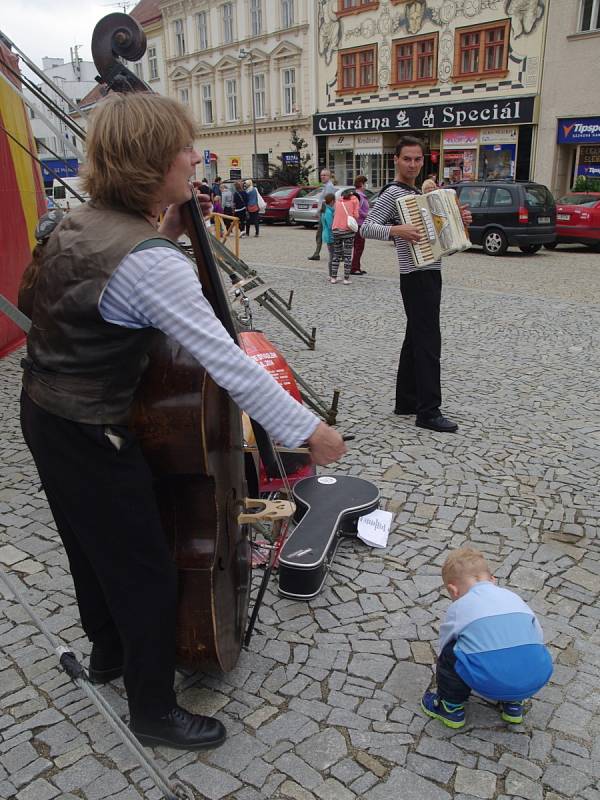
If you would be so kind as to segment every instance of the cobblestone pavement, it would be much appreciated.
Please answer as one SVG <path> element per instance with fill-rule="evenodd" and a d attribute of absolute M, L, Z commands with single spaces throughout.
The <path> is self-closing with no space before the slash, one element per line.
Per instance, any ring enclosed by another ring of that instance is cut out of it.
<path fill-rule="evenodd" d="M 328 800 L 469 800 L 476 798 L 540 800 L 600 800 L 600 646 L 598 593 L 600 588 L 598 469 L 600 402 L 598 393 L 600 309 L 600 256 L 572 247 L 529 257 L 513 252 L 502 258 L 487 258 L 477 251 L 446 260 L 443 311 L 445 411 L 461 424 L 457 436 L 436 434 L 415 428 L 412 419 L 391 414 L 395 367 L 403 326 L 392 247 L 368 241 L 363 265 L 370 273 L 347 286 L 326 284 L 324 263 L 306 262 L 315 234 L 302 229 L 266 228 L 259 239 L 242 240 L 242 255 L 284 293 L 294 288 L 294 314 L 307 327 L 318 326 L 317 350 L 311 353 L 273 318 L 257 311 L 257 320 L 304 378 L 324 395 L 341 388 L 339 427 L 356 437 L 338 472 L 372 479 L 395 517 L 387 550 L 370 550 L 355 540 L 342 543 L 323 592 L 310 604 L 281 599 L 272 580 L 249 652 L 243 653 L 236 670 L 225 676 L 206 676 L 182 693 L 181 702 L 193 710 L 216 714 L 227 726 L 230 738 L 222 748 L 201 755 L 158 748 L 153 754 L 168 774 L 192 787 L 197 798 Z M 89 702 L 61 671 L 22 608 L 1 588 L 0 654 L 0 798 L 130 800 L 161 797 Z M 419 712 L 418 700 L 431 681 L 437 630 L 448 601 L 441 589 L 440 566 L 448 550 L 467 542 L 484 549 L 501 583 L 520 592 L 538 613 L 556 663 L 552 681 L 533 700 L 522 725 L 510 727 L 484 701 L 470 701 L 466 728 L 454 733 Z M 27 587 L 27 597 L 52 631 L 85 659 L 90 649 L 80 630 L 68 568 L 16 420 L 20 352 L 0 362 L 0 563 Z M 101 690 L 125 718 L 122 683 Z"/>

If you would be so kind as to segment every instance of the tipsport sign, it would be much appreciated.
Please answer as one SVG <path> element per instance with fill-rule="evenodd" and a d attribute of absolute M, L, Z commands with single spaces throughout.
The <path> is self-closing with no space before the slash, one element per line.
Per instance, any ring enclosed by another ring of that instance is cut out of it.
<path fill-rule="evenodd" d="M 600 117 L 588 117 L 586 118 L 574 118 L 562 119 L 558 120 L 557 141 L 560 144 L 593 144 L 600 143 Z"/>

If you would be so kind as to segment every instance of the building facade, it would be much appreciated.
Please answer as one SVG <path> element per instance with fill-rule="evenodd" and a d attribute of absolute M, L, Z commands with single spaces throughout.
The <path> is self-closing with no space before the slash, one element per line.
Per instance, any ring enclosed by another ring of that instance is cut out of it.
<path fill-rule="evenodd" d="M 559 197 L 570 189 L 579 174 L 600 180 L 600 0 L 552 0 L 549 11 L 547 38 L 542 86 L 538 144 L 535 173 L 536 179 L 545 184 Z"/>
<path fill-rule="evenodd" d="M 210 179 L 218 175 L 225 179 L 250 176 L 263 177 L 268 175 L 268 164 L 278 165 L 277 157 L 289 158 L 291 133 L 294 128 L 304 139 L 311 140 L 311 114 L 315 105 L 313 39 L 314 2 L 309 0 L 166 0 L 159 5 L 163 15 L 167 80 L 166 93 L 189 106 L 200 128 L 196 143 L 204 155 L 204 166 L 197 169 Z"/>
<path fill-rule="evenodd" d="M 346 183 L 358 174 L 365 174 L 372 186 L 382 186 L 394 178 L 393 152 L 396 141 L 402 133 L 417 135 L 425 142 L 426 160 L 424 172 L 448 183 L 471 178 L 530 178 L 537 131 L 539 96 L 548 0 L 318 0 L 318 109 L 312 120 L 319 165 L 331 167 L 340 183 Z"/>
<path fill-rule="evenodd" d="M 24 92 L 28 104 L 32 130 L 42 167 L 42 174 L 45 187 L 51 187 L 54 179 L 54 172 L 61 177 L 77 175 L 80 164 L 79 154 L 83 154 L 83 143 L 65 123 L 63 119 L 47 107 L 26 88 Z M 83 98 L 97 85 L 95 78 L 97 71 L 93 62 L 81 60 L 78 55 L 78 47 L 71 49 L 71 57 L 69 61 L 59 58 L 43 58 L 42 63 L 42 72 L 76 105 L 80 104 Z M 59 108 L 66 118 L 72 110 L 59 94 L 43 83 L 42 88 L 45 95 Z"/>

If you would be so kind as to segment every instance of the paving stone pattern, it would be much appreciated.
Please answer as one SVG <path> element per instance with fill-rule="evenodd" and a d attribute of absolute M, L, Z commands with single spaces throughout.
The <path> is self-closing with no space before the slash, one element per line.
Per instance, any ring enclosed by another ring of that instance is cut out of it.
<path fill-rule="evenodd" d="M 391 414 L 396 362 L 404 325 L 391 246 L 368 241 L 363 263 L 369 274 L 346 286 L 326 283 L 326 264 L 306 261 L 315 239 L 312 231 L 265 227 L 259 239 L 242 240 L 243 258 L 261 267 L 262 276 L 285 294 L 294 288 L 294 313 L 307 328 L 318 326 L 317 351 L 310 352 L 274 319 L 255 307 L 256 319 L 302 376 L 324 395 L 341 388 L 339 428 L 356 436 L 337 472 L 365 477 L 380 486 L 384 506 L 395 513 L 388 549 L 374 551 L 353 540 L 342 543 L 323 592 L 308 604 L 278 597 L 276 579 L 271 582 L 250 648 L 230 675 L 203 675 L 181 692 L 180 701 L 192 710 L 216 714 L 229 729 L 224 747 L 201 755 L 158 748 L 153 754 L 171 779 L 184 782 L 199 799 L 369 800 L 509 800 L 600 800 L 600 647 L 598 594 L 600 586 L 598 471 L 600 404 L 598 395 L 600 308 L 600 256 L 572 247 L 530 257 L 511 252 L 502 258 L 487 258 L 477 251 L 446 260 L 443 311 L 443 382 L 446 412 L 461 424 L 458 435 L 440 435 L 415 428 L 412 419 Z M 22 800 L 157 800 L 161 795 L 91 704 L 57 666 L 57 661 L 21 607 L 0 587 L 0 798 Z M 501 584 L 519 591 L 538 613 L 556 664 L 552 681 L 531 702 L 522 726 L 503 724 L 496 709 L 478 698 L 469 702 L 466 728 L 454 733 L 419 712 L 419 696 L 431 683 L 438 627 L 449 601 L 441 590 L 440 567 L 449 550 L 469 542 L 484 550 Z M 89 645 L 81 632 L 67 563 L 18 424 L 19 352 L 0 361 L 0 566 L 18 577 L 28 600 L 52 631 L 86 661 Z M 124 720 L 127 712 L 121 682 L 101 690 Z"/>

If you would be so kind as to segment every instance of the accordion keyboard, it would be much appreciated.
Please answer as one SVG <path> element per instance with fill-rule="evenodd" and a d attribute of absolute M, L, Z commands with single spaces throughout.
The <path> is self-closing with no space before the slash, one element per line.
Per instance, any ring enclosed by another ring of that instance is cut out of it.
<path fill-rule="evenodd" d="M 430 215 L 426 209 L 419 206 L 415 197 L 407 197 L 405 200 L 405 206 L 408 213 L 409 223 L 415 225 L 421 230 L 422 240 L 416 243 L 408 243 L 410 248 L 416 265 L 421 266 L 425 264 L 431 263 L 436 260 L 433 248 L 432 242 L 436 241 L 434 225 Z"/>

